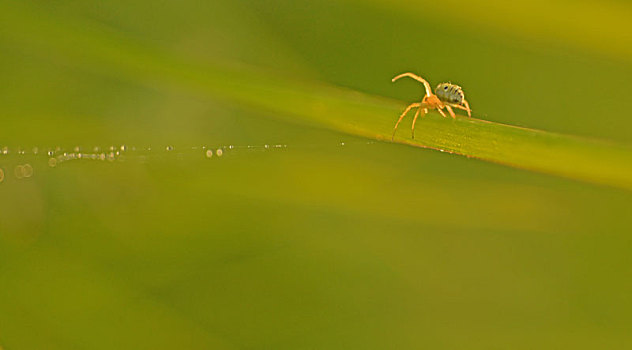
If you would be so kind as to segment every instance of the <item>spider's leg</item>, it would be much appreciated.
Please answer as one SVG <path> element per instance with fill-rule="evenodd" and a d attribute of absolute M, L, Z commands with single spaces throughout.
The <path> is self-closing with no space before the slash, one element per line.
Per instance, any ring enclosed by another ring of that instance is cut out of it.
<path fill-rule="evenodd" d="M 468 113 L 468 117 L 472 118 L 471 117 L 471 110 L 469 106 L 469 103 L 464 99 L 463 98 L 462 103 L 466 106 L 462 106 L 457 104 L 451 104 L 452 107 L 458 108 L 464 110 L 466 110 Z"/>
<path fill-rule="evenodd" d="M 405 109 L 405 110 L 400 116 L 394 128 L 392 138 L 392 142 L 394 139 L 394 138 L 397 128 L 399 124 L 407 113 L 413 108 L 422 106 L 422 103 L 414 103 L 410 105 Z"/>
<path fill-rule="evenodd" d="M 454 112 L 450 106 L 448 105 L 446 105 L 446 108 L 450 114 L 453 119 L 456 119 L 455 113 Z"/>
<path fill-rule="evenodd" d="M 467 111 L 468 113 L 468 115 L 471 119 L 471 110 L 461 105 L 454 104 L 450 104 L 448 105 L 452 107 Z"/>
<path fill-rule="evenodd" d="M 430 86 L 428 82 L 424 79 L 412 73 L 408 72 L 399 75 L 393 78 L 392 81 L 393 82 L 403 77 L 409 77 L 416 80 L 420 82 L 424 85 L 426 92 L 426 96 L 428 96 L 432 95 L 432 91 Z"/>
<path fill-rule="evenodd" d="M 437 107 L 437 111 L 445 118 L 447 118 L 446 114 L 442 111 L 442 107 Z"/>
<path fill-rule="evenodd" d="M 419 108 L 416 113 L 412 123 L 412 139 L 414 139 L 414 135 L 415 125 L 417 119 L 420 114 L 421 111 L 423 110 L 422 118 L 425 114 L 427 114 L 429 109 L 420 107 Z"/>

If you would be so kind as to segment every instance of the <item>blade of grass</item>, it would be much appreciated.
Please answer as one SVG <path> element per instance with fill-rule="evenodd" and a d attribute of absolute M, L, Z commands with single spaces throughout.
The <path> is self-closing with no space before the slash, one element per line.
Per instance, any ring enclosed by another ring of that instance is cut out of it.
<path fill-rule="evenodd" d="M 55 18 L 36 9 L 13 4 L 1 6 L 0 17 L 4 25 L 0 30 L 0 37 L 19 46 L 30 45 L 45 51 L 47 55 L 68 61 L 86 68 L 101 71 L 154 87 L 158 85 L 171 89 L 176 88 L 210 98 L 219 98 L 269 112 L 275 116 L 293 122 L 302 123 L 378 140 L 389 140 L 394 122 L 405 105 L 399 102 L 323 84 L 302 82 L 295 78 L 269 74 L 241 66 L 200 63 L 135 42 L 95 23 L 78 21 L 71 18 Z M 415 141 L 407 137 L 403 126 L 395 142 L 453 153 L 525 169 L 632 190 L 632 148 L 628 146 L 489 122 L 472 118 L 442 119 L 432 114 L 418 122 Z"/>

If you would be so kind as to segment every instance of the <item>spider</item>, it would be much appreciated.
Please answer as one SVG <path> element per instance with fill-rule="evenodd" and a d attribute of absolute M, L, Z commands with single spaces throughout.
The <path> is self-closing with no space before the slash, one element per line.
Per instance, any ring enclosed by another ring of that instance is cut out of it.
<path fill-rule="evenodd" d="M 408 106 L 399 118 L 394 128 L 392 139 L 393 140 L 398 126 L 406 114 L 413 108 L 418 107 L 412 123 L 412 138 L 414 139 L 415 122 L 423 109 L 422 116 L 428 113 L 428 109 L 436 109 L 443 117 L 447 117 L 442 109 L 446 107 L 452 118 L 456 118 L 455 114 L 452 108 L 458 108 L 466 111 L 471 119 L 471 110 L 467 101 L 465 100 L 463 91 L 461 87 L 457 85 L 449 83 L 442 83 L 437 86 L 435 90 L 436 94 L 433 94 L 429 83 L 421 77 L 409 72 L 393 77 L 392 82 L 404 77 L 409 77 L 423 83 L 426 91 L 426 94 L 420 103 L 413 103 Z"/>

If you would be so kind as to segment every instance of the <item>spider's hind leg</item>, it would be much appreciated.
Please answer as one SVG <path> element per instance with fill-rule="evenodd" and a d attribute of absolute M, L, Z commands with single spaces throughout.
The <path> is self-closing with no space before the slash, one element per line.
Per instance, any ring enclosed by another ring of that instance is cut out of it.
<path fill-rule="evenodd" d="M 471 110 L 469 106 L 469 104 L 464 98 L 462 102 L 464 104 L 468 113 L 468 117 L 472 118 L 471 114 Z"/>
<path fill-rule="evenodd" d="M 464 106 L 456 104 L 453 105 L 453 107 L 461 109 L 467 111 L 469 117 L 471 118 L 471 110 L 469 106 L 469 103 L 464 99 L 463 98 L 462 103 Z"/>
<path fill-rule="evenodd" d="M 447 104 L 446 108 L 453 119 L 456 119 L 455 113 L 454 112 L 450 106 L 448 105 Z"/>
<path fill-rule="evenodd" d="M 456 104 L 450 104 L 451 107 L 456 108 L 467 111 L 469 117 L 471 118 L 471 109 L 470 111 L 469 106 L 466 101 L 463 102 L 467 105 L 465 106 L 464 106 Z"/>
<path fill-rule="evenodd" d="M 441 107 L 438 107 L 437 110 L 444 118 L 447 118 L 446 114 L 443 112 Z"/>

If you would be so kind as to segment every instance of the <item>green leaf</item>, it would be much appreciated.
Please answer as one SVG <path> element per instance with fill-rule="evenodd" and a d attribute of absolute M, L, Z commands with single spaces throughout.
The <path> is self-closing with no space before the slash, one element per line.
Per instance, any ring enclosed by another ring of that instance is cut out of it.
<path fill-rule="evenodd" d="M 441 117 L 436 111 L 417 121 L 415 139 L 411 139 L 411 131 L 405 122 L 401 123 L 395 138 L 395 142 L 457 154 L 525 169 L 596 183 L 632 189 L 632 148 L 614 143 L 507 125 L 460 116 L 455 119 Z M 231 83 L 234 87 L 226 97 L 248 104 L 256 108 L 264 108 L 281 116 L 291 116 L 290 119 L 376 140 L 390 140 L 394 124 L 407 104 L 329 86 L 306 85 L 235 71 Z M 411 121 L 415 111 L 410 111 L 407 121 Z"/>
<path fill-rule="evenodd" d="M 87 68 L 106 66 L 115 71 L 124 79 L 134 79 L 138 82 L 152 86 L 158 85 L 177 86 L 204 97 L 225 100 L 268 112 L 275 117 L 297 123 L 302 123 L 377 140 L 390 140 L 393 125 L 406 104 L 329 85 L 295 80 L 291 77 L 259 71 L 249 67 L 191 61 L 130 40 L 104 28 L 70 21 L 63 23 L 56 22 L 42 13 L 33 16 L 32 10 L 19 9 L 17 6 L 3 9 L 3 21 L 14 29 L 3 34 L 14 39 L 50 49 L 52 54 L 71 59 Z M 417 122 L 416 139 L 411 139 L 405 123 L 401 124 L 395 142 L 457 154 L 524 169 L 632 190 L 632 148 L 625 145 L 500 124 L 472 118 L 462 117 L 444 119 L 432 113 Z"/>

